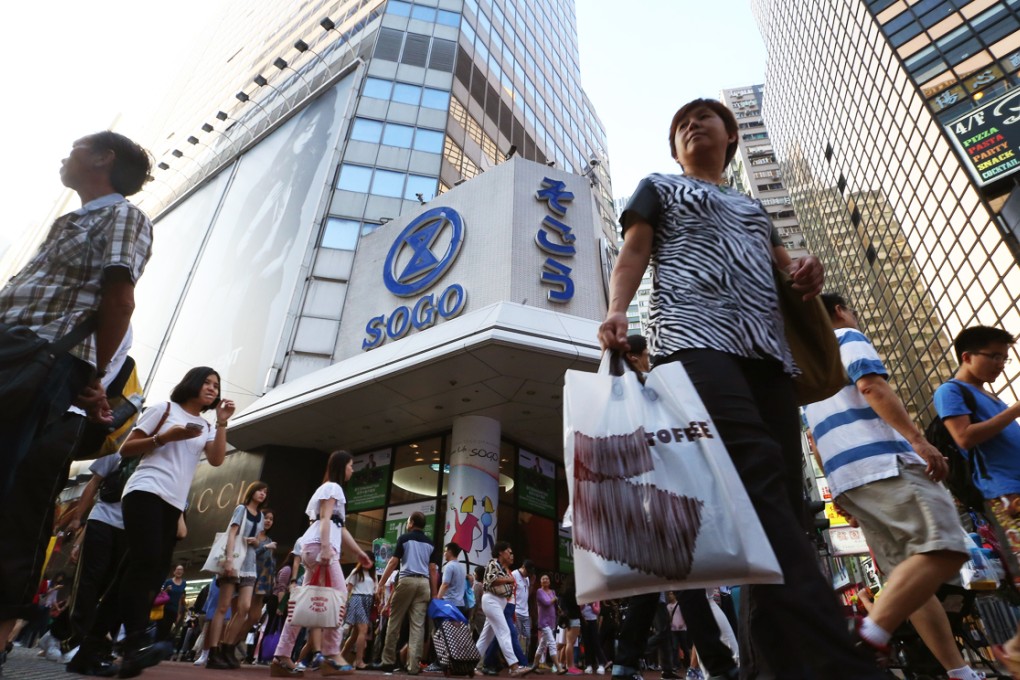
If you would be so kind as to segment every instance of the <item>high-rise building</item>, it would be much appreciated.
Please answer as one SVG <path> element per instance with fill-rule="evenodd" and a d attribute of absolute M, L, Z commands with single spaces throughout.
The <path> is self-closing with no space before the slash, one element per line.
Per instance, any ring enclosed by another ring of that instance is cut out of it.
<path fill-rule="evenodd" d="M 737 120 L 739 130 L 738 147 L 735 156 L 726 169 L 727 182 L 736 189 L 760 201 L 768 213 L 790 255 L 795 258 L 805 254 L 805 240 L 788 192 L 784 185 L 782 175 L 767 128 L 762 117 L 762 102 L 764 85 L 758 85 L 721 90 L 721 101 L 732 110 Z"/>
<path fill-rule="evenodd" d="M 617 240 L 604 133 L 580 82 L 573 0 L 309 0 L 299 3 L 250 0 L 232 2 L 214 18 L 200 53 L 182 56 L 182 74 L 153 118 L 152 147 L 160 167 L 141 203 L 155 219 L 154 255 L 137 287 L 133 351 L 150 401 L 164 399 L 189 367 L 206 364 L 220 371 L 224 393 L 239 404 L 227 441 L 235 450 L 220 469 L 201 465 L 191 491 L 188 539 L 179 547 L 181 559 L 199 560 L 250 480 L 269 481 L 282 546 L 302 529 L 304 502 L 320 478 L 328 451 L 342 447 L 356 453 L 356 476 L 348 486 L 347 526 L 364 545 L 393 536 L 413 509 L 423 510 L 438 541 L 455 535 L 472 562 L 484 561 L 498 530 L 545 570 L 570 571 L 569 545 L 556 528 L 567 501 L 562 455 L 562 392 L 564 371 L 598 364 L 597 328 L 606 310 L 607 276 Z"/>
<path fill-rule="evenodd" d="M 755 0 L 753 5 L 769 55 L 762 112 L 809 249 L 825 263 L 829 288 L 846 294 L 891 370 L 891 380 L 912 413 L 930 415 L 932 391 L 956 370 L 950 340 L 964 327 L 977 324 L 996 325 L 1020 333 L 1020 271 L 1009 198 L 1018 176 L 1011 159 L 1018 140 L 1009 127 L 1016 118 L 1020 33 L 1016 0 L 986 1 L 941 0 L 895 1 L 878 0 Z M 994 387 L 1007 402 L 1016 401 L 1020 388 L 1014 363 Z"/>

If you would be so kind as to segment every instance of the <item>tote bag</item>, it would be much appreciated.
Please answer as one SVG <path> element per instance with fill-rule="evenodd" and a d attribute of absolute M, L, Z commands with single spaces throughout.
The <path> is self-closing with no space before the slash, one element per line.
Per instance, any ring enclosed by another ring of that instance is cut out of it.
<path fill-rule="evenodd" d="M 215 537 L 210 553 L 201 571 L 212 572 L 218 574 L 223 573 L 224 565 L 220 563 L 226 553 L 227 537 L 227 532 L 218 532 Z M 240 570 L 247 552 L 247 547 L 239 535 L 235 540 L 234 548 L 231 560 L 234 572 L 238 573 Z"/>
<path fill-rule="evenodd" d="M 755 583 L 782 583 L 782 572 L 744 488 L 713 423 L 681 363 L 672 362 L 654 369 L 643 384 L 631 369 L 618 376 L 609 375 L 610 356 L 607 352 L 597 373 L 567 370 L 564 393 L 565 463 L 570 503 L 562 524 L 571 526 L 577 597 L 579 604 L 666 590 Z"/>
<path fill-rule="evenodd" d="M 329 570 L 317 566 L 312 572 L 304 585 L 297 587 L 291 600 L 293 604 L 293 611 L 290 621 L 292 625 L 304 627 L 327 628 L 337 628 L 340 624 L 341 611 L 345 601 L 341 590 L 332 587 Z"/>

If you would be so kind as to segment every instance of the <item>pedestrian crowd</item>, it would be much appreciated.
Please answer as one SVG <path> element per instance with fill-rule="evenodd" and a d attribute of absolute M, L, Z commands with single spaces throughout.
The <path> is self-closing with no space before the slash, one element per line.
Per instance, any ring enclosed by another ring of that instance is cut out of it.
<path fill-rule="evenodd" d="M 200 459 L 215 467 L 224 463 L 233 402 L 221 396 L 221 375 L 210 366 L 188 369 L 164 401 L 151 401 L 135 420 L 130 385 L 134 288 L 151 254 L 152 224 L 128 199 L 149 179 L 150 157 L 137 143 L 106 131 L 75 141 L 60 174 L 83 206 L 57 219 L 35 257 L 0 292 L 0 401 L 14 406 L 0 420 L 0 639 L 31 643 L 45 635 L 43 653 L 82 675 L 129 678 L 174 655 L 214 671 L 261 659 L 276 677 L 350 674 L 364 668 L 412 674 L 448 669 L 457 661 L 483 673 L 606 674 L 638 680 L 647 668 L 664 677 L 885 679 L 892 636 L 908 620 L 951 679 L 983 678 L 961 654 L 936 592 L 973 558 L 974 547 L 944 480 L 976 493 L 965 505 L 987 516 L 986 538 L 1001 552 L 1006 573 L 1017 575 L 1020 544 L 1020 404 L 1006 405 L 989 389 L 1010 359 L 1014 337 L 1002 329 L 980 326 L 963 329 L 954 341 L 958 372 L 934 393 L 937 422 L 926 430 L 914 421 L 890 384 L 895 379 L 862 329 L 862 317 L 841 293 L 824 291 L 825 271 L 816 257 L 790 258 L 762 204 L 724 185 L 722 172 L 735 154 L 739 124 L 720 102 L 698 99 L 683 106 L 670 122 L 669 148 L 684 174 L 654 174 L 642 180 L 620 217 L 624 242 L 611 277 L 609 309 L 597 335 L 604 349 L 619 352 L 639 376 L 671 363 L 683 366 L 721 437 L 782 570 L 783 584 L 670 590 L 599 602 L 579 602 L 572 580 L 541 572 L 506 541 L 496 541 L 488 562 L 475 565 L 455 541 L 438 549 L 422 512 L 411 513 L 389 559 L 378 567 L 347 529 L 345 484 L 353 472 L 352 455 L 335 450 L 305 510 L 308 526 L 278 569 L 267 483 L 249 485 L 205 566 L 216 576 L 189 606 L 183 565 L 172 565 L 175 544 L 187 534 L 186 498 Z M 801 473 L 801 427 L 795 381 L 801 371 L 785 334 L 777 287 L 786 284 L 805 301 L 821 296 L 848 380 L 804 411 L 836 504 L 863 531 L 886 583 L 868 613 L 848 628 L 807 533 Z M 42 581 L 56 500 L 71 463 L 105 448 L 67 525 L 76 530 L 72 553 L 77 573 Z M 629 335 L 626 311 L 649 264 L 654 271 L 648 337 Z M 336 607 L 328 621 L 307 624 L 311 592 Z M 1012 672 L 1020 670 L 1020 641 L 1010 641 L 996 653 Z M 945 429 L 948 446 L 932 440 L 939 426 Z M 13 395 L 27 383 L 31 399 Z"/>

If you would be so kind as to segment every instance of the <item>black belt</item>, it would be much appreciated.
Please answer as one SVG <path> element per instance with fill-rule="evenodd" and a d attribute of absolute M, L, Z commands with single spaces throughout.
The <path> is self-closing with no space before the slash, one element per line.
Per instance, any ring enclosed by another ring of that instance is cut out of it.
<path fill-rule="evenodd" d="M 411 573 L 401 573 L 398 578 L 408 578 L 406 577 L 415 578 L 428 578 L 428 576 L 423 574 Z"/>

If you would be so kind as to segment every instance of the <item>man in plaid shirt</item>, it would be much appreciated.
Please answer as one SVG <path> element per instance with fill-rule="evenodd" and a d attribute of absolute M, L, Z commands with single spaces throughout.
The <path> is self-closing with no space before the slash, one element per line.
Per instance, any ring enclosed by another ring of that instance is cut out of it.
<path fill-rule="evenodd" d="M 84 408 L 94 420 L 110 422 L 111 415 L 100 380 L 127 332 L 134 307 L 134 287 L 151 253 L 152 226 L 146 215 L 124 198 L 138 192 L 150 177 L 151 161 L 148 152 L 121 134 L 105 131 L 76 140 L 60 171 L 62 184 L 78 193 L 83 207 L 57 218 L 34 258 L 0 290 L 0 323 L 26 326 L 51 342 L 63 337 L 91 317 L 95 332 L 57 359 L 41 395 L 27 417 L 18 422 L 0 424 L 0 524 L 6 528 L 0 534 L 0 639 L 4 644 L 15 621 L 31 601 L 30 593 L 39 579 L 51 530 L 54 497 L 63 486 L 84 419 L 64 417 L 72 403 Z"/>

